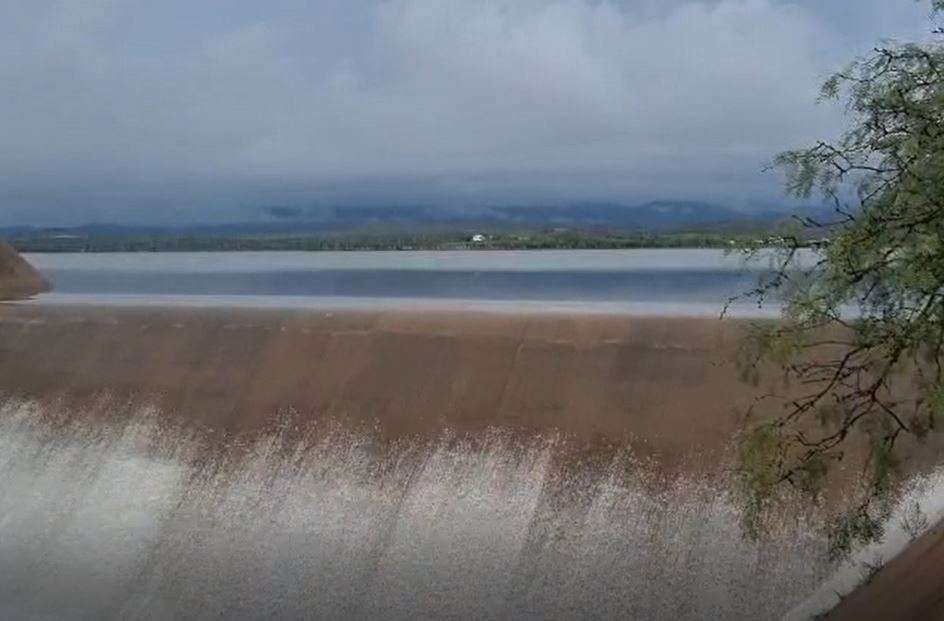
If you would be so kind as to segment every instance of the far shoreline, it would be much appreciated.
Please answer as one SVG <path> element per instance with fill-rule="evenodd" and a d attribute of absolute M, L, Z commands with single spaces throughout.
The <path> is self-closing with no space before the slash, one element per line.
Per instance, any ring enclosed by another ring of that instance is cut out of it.
<path fill-rule="evenodd" d="M 467 245 L 418 247 L 408 246 L 374 247 L 366 246 L 322 247 L 301 248 L 260 245 L 262 246 L 235 244 L 231 247 L 219 247 L 209 248 L 196 245 L 192 247 L 182 246 L 150 248 L 142 247 L 125 248 L 117 247 L 63 248 L 53 248 L 42 246 L 35 247 L 23 244 L 13 244 L 17 251 L 26 254 L 76 254 L 80 253 L 99 254 L 132 253 L 150 254 L 155 253 L 195 253 L 274 252 L 309 252 L 313 253 L 334 252 L 441 252 L 445 253 L 458 251 L 479 252 L 523 251 L 530 252 L 565 251 L 589 252 L 596 251 L 627 250 L 740 250 L 738 246 L 728 243 L 712 245 L 620 245 L 593 247 L 571 246 L 511 246 Z"/>
<path fill-rule="evenodd" d="M 9 241 L 19 252 L 38 253 L 81 252 L 103 253 L 116 252 L 157 252 L 328 251 L 423 251 L 582 250 L 729 249 L 771 238 L 771 231 L 683 231 L 670 233 L 637 231 L 612 231 L 590 232 L 564 230 L 543 232 L 504 232 L 479 234 L 472 231 L 441 233 L 387 233 L 247 235 L 189 235 L 167 234 L 143 235 L 88 235 L 37 233 L 11 237 Z"/>

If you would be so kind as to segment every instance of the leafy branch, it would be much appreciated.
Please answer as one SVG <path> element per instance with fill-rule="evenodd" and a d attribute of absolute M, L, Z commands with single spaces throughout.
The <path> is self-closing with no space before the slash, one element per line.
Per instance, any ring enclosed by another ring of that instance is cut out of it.
<path fill-rule="evenodd" d="M 740 446 L 741 471 L 748 504 L 747 518 L 752 528 L 759 527 L 783 485 L 817 496 L 833 465 L 847 458 L 851 444 L 866 445 L 862 494 L 851 509 L 830 522 L 831 541 L 836 555 L 880 537 L 895 495 L 900 439 L 910 436 L 921 439 L 937 428 L 944 408 L 944 61 L 944 47 L 936 43 L 881 46 L 824 82 L 822 98 L 844 100 L 853 123 L 836 142 L 822 141 L 808 148 L 781 153 L 772 165 L 785 172 L 787 192 L 801 199 L 819 195 L 832 207 L 833 219 L 800 218 L 800 232 L 743 248 L 751 258 L 770 257 L 773 271 L 744 296 L 762 305 L 775 295 L 784 300 L 782 322 L 755 326 L 743 345 L 739 361 L 743 374 L 757 380 L 757 365 L 774 362 L 792 387 L 781 414 L 771 418 L 748 413 L 749 427 Z M 932 9 L 944 11 L 944 0 L 938 0 Z"/>

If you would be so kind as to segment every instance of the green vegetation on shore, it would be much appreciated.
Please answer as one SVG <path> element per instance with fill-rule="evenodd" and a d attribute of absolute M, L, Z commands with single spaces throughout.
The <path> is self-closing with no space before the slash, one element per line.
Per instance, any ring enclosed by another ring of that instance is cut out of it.
<path fill-rule="evenodd" d="M 15 237 L 9 241 L 21 252 L 128 252 L 230 251 L 352 251 L 415 250 L 509 250 L 674 248 L 724 248 L 745 243 L 760 237 L 766 237 L 767 233 L 680 232 L 676 233 L 621 233 L 557 230 L 543 232 L 483 234 L 483 241 L 472 241 L 475 233 L 465 232 L 418 234 L 334 234 L 321 236 L 316 234 L 229 236 L 168 235 L 148 236 L 100 236 L 31 234 Z"/>

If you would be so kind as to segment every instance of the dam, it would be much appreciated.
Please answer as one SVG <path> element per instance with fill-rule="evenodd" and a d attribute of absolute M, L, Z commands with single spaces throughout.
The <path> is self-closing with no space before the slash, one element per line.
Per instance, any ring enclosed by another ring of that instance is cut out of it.
<path fill-rule="evenodd" d="M 547 304 L 545 308 L 462 304 L 307 303 L 274 307 L 207 298 L 148 301 L 138 291 L 116 291 L 114 298 L 55 293 L 0 308 L 0 618 L 526 618 L 777 619 L 805 605 L 843 567 L 831 560 L 816 514 L 786 517 L 759 540 L 744 536 L 738 495 L 731 484 L 732 442 L 758 388 L 740 381 L 733 361 L 744 321 L 687 316 L 654 316 Z M 61 272 L 43 272 L 55 287 Z"/>

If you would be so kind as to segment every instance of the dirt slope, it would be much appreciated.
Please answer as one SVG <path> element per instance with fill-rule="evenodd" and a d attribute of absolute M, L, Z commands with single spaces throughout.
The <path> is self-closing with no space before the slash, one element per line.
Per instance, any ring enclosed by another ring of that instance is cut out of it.
<path fill-rule="evenodd" d="M 867 621 L 871 620 L 894 621 L 944 619 L 944 524 L 940 524 L 917 540 L 901 554 L 892 560 L 866 585 L 858 589 L 844 599 L 826 618 L 832 621 Z"/>
<path fill-rule="evenodd" d="M 37 271 L 19 255 L 13 247 L 4 242 L 0 241 L 0 300 L 11 300 L 27 298 L 49 290 L 49 285 Z"/>

